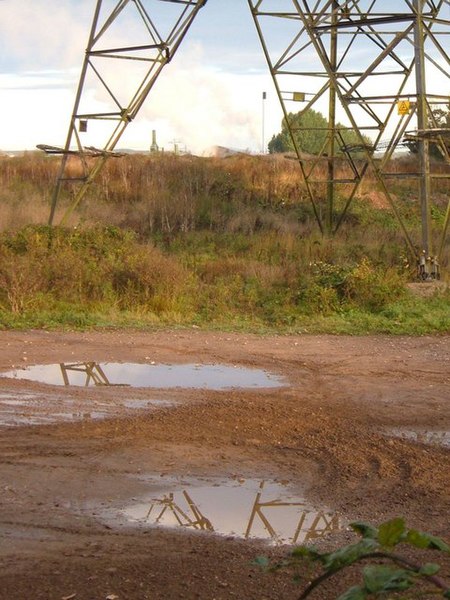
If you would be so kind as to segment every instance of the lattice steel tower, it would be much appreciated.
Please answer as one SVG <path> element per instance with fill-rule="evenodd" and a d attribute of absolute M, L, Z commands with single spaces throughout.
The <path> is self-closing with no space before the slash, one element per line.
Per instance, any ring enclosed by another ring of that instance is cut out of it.
<path fill-rule="evenodd" d="M 367 172 L 373 173 L 380 190 L 395 213 L 411 254 L 416 258 L 423 279 L 439 277 L 439 262 L 444 250 L 450 219 L 450 198 L 439 230 L 432 224 L 431 187 L 436 179 L 450 179 L 449 122 L 443 122 L 450 109 L 450 73 L 449 48 L 450 1 L 445 0 L 247 0 L 277 92 L 310 200 L 321 231 L 330 235 L 339 229 Z M 61 168 L 53 198 L 50 223 L 54 220 L 55 209 L 63 182 L 75 183 L 74 200 L 63 218 L 63 224 L 81 200 L 108 157 L 112 155 L 125 129 L 137 114 L 165 65 L 171 60 L 195 18 L 207 0 L 97 0 L 96 7 L 65 147 L 61 149 L 44 147 L 48 152 L 62 153 Z M 420 203 L 422 228 L 420 241 L 415 239 L 402 219 L 389 185 L 391 178 L 415 179 L 418 193 L 411 200 Z M 308 132 L 301 117 L 313 107 L 327 116 L 327 125 L 314 133 L 324 141 L 316 156 L 304 155 L 298 142 L 300 134 Z M 391 160 L 396 149 L 405 144 L 413 145 L 418 157 L 416 171 L 402 172 Z M 104 131 L 106 142 L 100 150 L 91 146 L 82 137 L 99 129 Z M 141 22 L 141 39 L 137 41 L 135 29 L 127 42 L 127 17 Z M 443 162 L 430 161 L 430 144 L 442 154 Z M 89 91 L 95 83 L 104 96 L 93 99 Z M 113 85 L 120 67 L 126 85 Z M 134 84 L 135 92 L 127 96 L 130 83 Z"/>

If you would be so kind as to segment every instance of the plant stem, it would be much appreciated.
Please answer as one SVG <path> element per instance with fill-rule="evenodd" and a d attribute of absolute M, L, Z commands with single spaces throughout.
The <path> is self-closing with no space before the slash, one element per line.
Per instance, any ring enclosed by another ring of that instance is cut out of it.
<path fill-rule="evenodd" d="M 414 571 L 418 574 L 425 578 L 436 586 L 444 591 L 448 591 L 450 589 L 442 579 L 434 575 L 430 575 L 420 574 L 420 570 L 422 565 L 416 562 L 396 554 L 379 552 L 377 553 L 372 553 L 371 557 L 376 559 L 376 557 L 389 559 L 400 566 L 404 566 Z"/>
<path fill-rule="evenodd" d="M 379 559 L 390 560 L 396 564 L 407 568 L 419 574 L 421 568 L 421 564 L 398 555 L 379 551 L 381 552 L 373 552 L 365 555 L 356 560 L 351 564 L 368 559 Z M 350 565 L 343 565 L 343 566 L 333 571 L 326 571 L 312 581 L 302 593 L 297 600 L 305 600 L 311 593 L 314 589 L 326 580 Z M 433 575 L 420 574 L 442 591 L 448 591 L 450 589 L 443 580 Z"/>

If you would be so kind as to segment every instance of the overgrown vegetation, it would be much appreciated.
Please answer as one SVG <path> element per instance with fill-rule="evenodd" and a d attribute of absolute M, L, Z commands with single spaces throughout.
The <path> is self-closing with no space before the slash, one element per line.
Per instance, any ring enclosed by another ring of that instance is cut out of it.
<path fill-rule="evenodd" d="M 0 160 L 0 323 L 5 327 L 67 326 L 75 327 L 131 325 L 138 328 L 161 324 L 234 328 L 260 331 L 425 333 L 450 330 L 449 293 L 444 291 L 425 299 L 412 296 L 405 286 L 414 271 L 392 214 L 384 206 L 370 181 L 364 182 L 346 225 L 335 238 L 320 237 L 295 164 L 280 158 L 239 156 L 228 159 L 216 159 L 175 156 L 129 156 L 110 162 L 67 229 L 43 226 L 48 216 L 49 203 L 58 161 L 30 153 L 26 157 Z M 399 210 L 413 232 L 419 229 L 419 210 L 409 188 L 398 186 Z M 440 180 L 433 213 L 437 224 L 442 221 L 448 183 Z"/>
<path fill-rule="evenodd" d="M 398 552 L 398 548 L 412 548 L 420 552 L 432 551 L 450 555 L 450 546 L 441 538 L 413 529 L 406 528 L 404 518 L 396 518 L 383 523 L 378 528 L 363 522 L 354 522 L 349 526 L 363 538 L 359 541 L 339 548 L 332 552 L 322 552 L 314 547 L 302 546 L 295 548 L 286 560 L 271 567 L 272 570 L 285 569 L 293 571 L 296 579 L 301 580 L 305 565 L 305 560 L 321 564 L 322 572 L 311 581 L 299 596 L 298 600 L 305 600 L 311 596 L 316 589 L 321 587 L 330 579 L 355 565 L 364 564 L 359 574 L 360 583 L 350 587 L 335 600 L 365 600 L 371 598 L 427 598 L 432 597 L 450 598 L 450 583 L 439 577 L 441 566 L 435 562 L 425 562 L 402 552 Z M 265 568 L 270 567 L 267 557 L 259 557 L 256 562 Z M 358 578 L 353 570 L 354 578 Z"/>

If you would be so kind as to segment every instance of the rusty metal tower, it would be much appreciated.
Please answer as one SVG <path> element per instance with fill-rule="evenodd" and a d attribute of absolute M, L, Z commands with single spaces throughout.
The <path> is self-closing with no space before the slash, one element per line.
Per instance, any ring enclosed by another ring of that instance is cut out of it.
<path fill-rule="evenodd" d="M 396 216 L 411 254 L 416 257 L 422 279 L 439 278 L 439 262 L 442 255 L 450 221 L 450 199 L 440 231 L 433 231 L 431 217 L 431 185 L 433 180 L 450 177 L 450 130 L 439 122 L 436 109 L 450 110 L 450 75 L 449 46 L 450 2 L 445 0 L 248 0 L 253 17 L 284 114 L 284 118 L 320 229 L 330 234 L 338 230 L 367 172 L 373 172 L 380 189 Z M 390 188 L 392 178 L 417 180 L 417 200 L 420 204 L 422 228 L 421 240 L 415 240 L 407 229 Z M 391 168 L 393 153 L 400 145 L 414 144 L 418 157 L 418 169 L 414 172 Z M 316 156 L 305 156 L 298 142 L 300 135 L 307 132 L 320 136 L 324 143 Z M 302 116 L 313 107 L 327 116 L 327 125 L 321 130 L 311 131 L 311 126 L 302 123 Z M 440 164 L 430 162 L 430 143 L 440 150 L 444 162 Z"/>
<path fill-rule="evenodd" d="M 61 164 L 53 196 L 49 224 L 53 223 L 57 204 L 63 184 L 71 184 L 73 199 L 60 224 L 64 224 L 83 198 L 108 158 L 118 156 L 114 151 L 126 129 L 136 116 L 147 98 L 161 72 L 174 56 L 196 16 L 208 0 L 97 0 L 65 146 L 61 148 L 43 145 L 38 146 L 49 154 L 62 154 Z M 89 132 L 104 136 L 104 144 L 100 149 L 88 144 Z"/>
<path fill-rule="evenodd" d="M 437 278 L 450 222 L 450 199 L 439 231 L 432 225 L 431 189 L 437 179 L 450 178 L 449 131 L 439 120 L 437 109 L 450 109 L 450 64 L 448 52 L 450 28 L 450 0 L 260 0 L 247 0 L 284 115 L 285 120 L 318 224 L 323 233 L 332 234 L 340 228 L 366 174 L 371 172 L 397 218 L 408 248 L 417 261 L 422 279 Z M 107 159 L 116 155 L 115 149 L 128 124 L 135 118 L 164 67 L 169 63 L 206 0 L 97 0 L 66 144 L 63 148 L 41 146 L 46 152 L 63 154 L 49 221 L 53 222 L 57 204 L 63 184 L 70 183 L 73 191 L 72 201 L 61 222 L 65 222 L 84 196 Z M 416 180 L 422 227 L 421 239 L 416 241 L 404 222 L 389 184 L 393 178 Z M 327 116 L 327 127 L 308 133 L 323 137 L 322 149 L 316 156 L 305 156 L 298 142 L 299 134 L 308 130 L 301 117 L 313 107 Z M 392 168 L 392 157 L 398 146 L 414 144 L 418 157 L 418 168 L 413 172 Z M 100 149 L 86 142 L 90 131 L 104 134 L 105 143 Z M 443 162 L 435 163 L 430 160 L 430 143 L 441 152 Z M 131 96 L 124 92 L 134 86 Z"/>

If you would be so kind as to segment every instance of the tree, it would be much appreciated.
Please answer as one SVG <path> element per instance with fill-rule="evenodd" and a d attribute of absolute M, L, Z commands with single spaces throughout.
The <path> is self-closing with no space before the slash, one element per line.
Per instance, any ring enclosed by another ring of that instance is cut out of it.
<path fill-rule="evenodd" d="M 448 104 L 434 109 L 431 111 L 431 115 L 428 120 L 430 129 L 448 129 L 449 133 L 441 138 L 442 140 L 440 144 L 434 141 L 430 142 L 429 152 L 431 157 L 440 160 L 444 159 L 446 152 L 450 155 L 450 101 Z M 418 145 L 416 140 L 412 139 L 404 142 L 412 154 L 417 154 L 418 150 Z"/>
<path fill-rule="evenodd" d="M 447 105 L 442 108 L 437 108 L 432 111 L 434 118 L 438 127 L 442 128 L 446 128 L 450 129 L 450 101 Z"/>
<path fill-rule="evenodd" d="M 290 123 L 299 151 L 303 153 L 318 155 L 323 150 L 328 134 L 328 123 L 325 117 L 319 112 L 312 109 L 288 114 L 288 122 Z M 286 120 L 284 118 L 281 125 L 281 132 L 273 136 L 268 145 L 269 153 L 277 153 L 294 151 L 294 147 Z M 346 145 L 360 145 L 360 139 L 357 133 L 353 130 L 346 129 L 342 124 L 338 123 L 335 128 L 341 131 L 342 139 Z M 364 135 L 364 142 L 370 145 L 370 140 Z"/>

